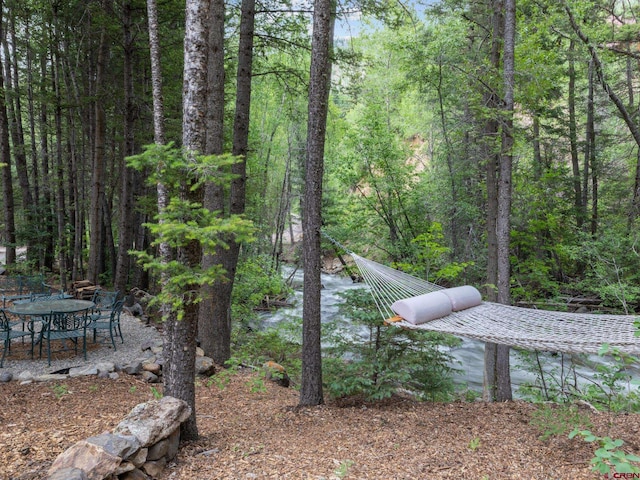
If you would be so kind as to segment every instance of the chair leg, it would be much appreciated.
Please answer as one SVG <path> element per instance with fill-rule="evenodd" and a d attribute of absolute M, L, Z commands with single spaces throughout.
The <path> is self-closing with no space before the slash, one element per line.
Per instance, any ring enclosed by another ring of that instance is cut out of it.
<path fill-rule="evenodd" d="M 114 338 L 113 331 L 115 327 L 111 326 L 110 326 L 109 330 L 111 341 L 115 352 L 117 350 Z"/>
<path fill-rule="evenodd" d="M 8 348 L 10 344 L 10 339 L 6 339 L 4 342 L 4 346 L 3 351 L 2 358 L 0 361 L 0 368 L 3 368 L 3 364 L 6 354 Z"/>

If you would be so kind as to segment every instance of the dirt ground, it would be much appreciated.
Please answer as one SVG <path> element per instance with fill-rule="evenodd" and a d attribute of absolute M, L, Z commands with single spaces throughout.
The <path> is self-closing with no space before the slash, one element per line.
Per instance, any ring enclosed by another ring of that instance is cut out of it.
<path fill-rule="evenodd" d="M 397 398 L 374 405 L 355 401 L 339 404 L 332 402 L 320 407 L 297 409 L 298 392 L 263 381 L 254 374 L 239 374 L 223 389 L 202 379 L 197 386 L 197 417 L 200 439 L 183 445 L 175 461 L 170 463 L 159 480 L 188 479 L 389 479 L 597 479 L 605 476 L 591 472 L 589 464 L 596 447 L 578 438 L 569 440 L 566 434 L 540 440 L 541 430 L 531 423 L 537 406 L 522 402 L 490 404 L 480 402 L 422 403 L 406 398 Z M 54 458 L 78 440 L 110 430 L 137 404 L 154 398 L 152 386 L 124 374 L 118 381 L 91 377 L 71 379 L 58 383 L 0 384 L 0 479 L 42 479 Z M 626 452 L 640 453 L 640 415 L 595 413 L 585 407 L 582 413 L 590 417 L 594 434 L 624 439 Z"/>

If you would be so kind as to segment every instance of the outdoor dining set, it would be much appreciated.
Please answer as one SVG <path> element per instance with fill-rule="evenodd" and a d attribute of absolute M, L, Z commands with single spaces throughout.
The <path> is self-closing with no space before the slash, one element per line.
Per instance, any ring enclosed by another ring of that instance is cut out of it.
<path fill-rule="evenodd" d="M 117 336 L 124 343 L 120 322 L 120 318 L 124 303 L 119 292 L 96 289 L 91 300 L 76 299 L 72 295 L 58 291 L 41 281 L 36 281 L 37 277 L 14 276 L 9 283 L 6 278 L 0 290 L 2 305 L 0 309 L 0 338 L 3 348 L 0 367 L 3 368 L 5 358 L 11 350 L 12 343 L 20 341 L 24 343 L 29 342 L 31 358 L 34 358 L 36 348 L 41 359 L 43 354 L 43 348 L 46 348 L 48 364 L 51 365 L 52 349 L 67 350 L 72 347 L 76 356 L 81 346 L 84 359 L 87 360 L 87 335 L 95 343 L 99 341 L 98 335 L 109 341 L 115 350 Z"/>

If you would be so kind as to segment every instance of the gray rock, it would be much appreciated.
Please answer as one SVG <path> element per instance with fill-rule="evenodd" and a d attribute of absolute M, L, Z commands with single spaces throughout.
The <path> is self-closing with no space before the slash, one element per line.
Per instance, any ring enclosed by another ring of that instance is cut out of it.
<path fill-rule="evenodd" d="M 46 478 L 46 480 L 88 480 L 86 473 L 82 470 L 78 468 L 69 467 L 67 468 L 63 468 L 49 474 Z"/>
<path fill-rule="evenodd" d="M 27 370 L 21 372 L 17 375 L 16 380 L 23 382 L 26 381 L 31 381 L 34 379 L 34 375 L 31 371 Z"/>
<path fill-rule="evenodd" d="M 149 383 L 159 383 L 160 380 L 158 376 L 151 372 L 147 371 L 142 371 L 140 375 L 140 376 L 144 382 Z"/>
<path fill-rule="evenodd" d="M 56 381 L 60 381 L 65 380 L 69 378 L 69 376 L 65 374 L 42 374 L 32 379 L 38 382 Z"/>
<path fill-rule="evenodd" d="M 163 347 L 163 343 L 162 339 L 156 339 L 152 340 L 148 340 L 142 343 L 140 347 L 141 351 L 150 350 L 155 347 L 159 347 L 161 348 Z"/>
<path fill-rule="evenodd" d="M 135 303 L 131 306 L 127 306 L 123 309 L 135 317 L 141 317 L 144 313 L 144 311 L 142 307 L 139 303 Z"/>
<path fill-rule="evenodd" d="M 96 368 L 100 374 L 101 373 L 104 372 L 109 373 L 114 372 L 116 368 L 114 363 L 112 362 L 101 362 L 96 364 Z"/>
<path fill-rule="evenodd" d="M 113 474 L 122 461 L 120 457 L 112 454 L 105 450 L 102 446 L 93 444 L 85 440 L 81 440 L 58 456 L 49 469 L 49 476 L 58 470 L 66 468 L 75 468 L 84 471 L 88 480 L 101 480 L 108 477 Z"/>
<path fill-rule="evenodd" d="M 9 372 L 4 372 L 0 374 L 0 383 L 5 383 L 10 382 L 13 378 L 13 374 Z"/>
<path fill-rule="evenodd" d="M 124 474 L 119 476 L 119 480 L 148 480 L 151 478 L 139 469 L 137 468 L 133 470 L 125 473 Z"/>
<path fill-rule="evenodd" d="M 170 396 L 166 396 L 158 400 L 153 400 L 136 406 L 116 427 L 113 431 L 116 434 L 132 435 L 136 437 L 140 443 L 142 447 L 148 447 L 167 437 L 177 429 L 191 414 L 191 408 L 183 401 Z"/>
<path fill-rule="evenodd" d="M 122 371 L 130 375 L 138 375 L 142 370 L 142 362 L 140 361 L 135 361 L 129 364 L 124 367 L 123 367 Z"/>
<path fill-rule="evenodd" d="M 69 377 L 73 378 L 76 377 L 84 376 L 97 375 L 98 374 L 98 370 L 95 366 L 91 365 L 71 368 L 69 371 Z"/>
<path fill-rule="evenodd" d="M 128 461 L 134 464 L 136 468 L 140 468 L 147 460 L 148 450 L 148 448 L 140 448 L 134 455 L 127 458 Z"/>
<path fill-rule="evenodd" d="M 174 459 L 178 452 L 180 443 L 180 428 L 177 428 L 168 438 L 169 443 L 166 455 L 167 460 L 171 460 Z"/>
<path fill-rule="evenodd" d="M 196 374 L 206 376 L 211 376 L 216 373 L 216 369 L 214 361 L 210 357 L 202 356 L 203 357 L 197 356 L 195 360 L 195 366 Z"/>
<path fill-rule="evenodd" d="M 150 446 L 148 450 L 147 461 L 154 461 L 159 459 L 165 457 L 168 451 L 169 447 L 169 438 L 162 440 L 151 446 Z"/>
<path fill-rule="evenodd" d="M 137 439 L 133 436 L 130 435 L 126 436 L 107 433 L 87 438 L 87 442 L 101 447 L 110 454 L 123 458 L 127 458 L 135 454 L 140 449 L 140 445 Z"/>
<path fill-rule="evenodd" d="M 165 458 L 160 459 L 146 462 L 141 469 L 153 478 L 158 477 L 165 467 L 167 462 Z"/>
<path fill-rule="evenodd" d="M 143 370 L 147 372 L 150 372 L 157 376 L 160 375 L 161 371 L 161 366 L 157 363 L 153 362 L 143 363 Z"/>

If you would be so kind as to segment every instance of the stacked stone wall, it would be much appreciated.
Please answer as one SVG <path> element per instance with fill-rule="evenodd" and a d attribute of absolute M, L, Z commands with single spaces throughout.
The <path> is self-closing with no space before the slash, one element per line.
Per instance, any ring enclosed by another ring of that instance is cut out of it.
<path fill-rule="evenodd" d="M 160 399 L 137 405 L 118 425 L 111 433 L 106 433 L 79 441 L 57 457 L 50 468 L 46 480 L 149 480 L 157 477 L 178 451 L 181 423 L 187 420 L 191 414 L 191 409 L 184 401 L 171 397 L 164 397 Z"/>

